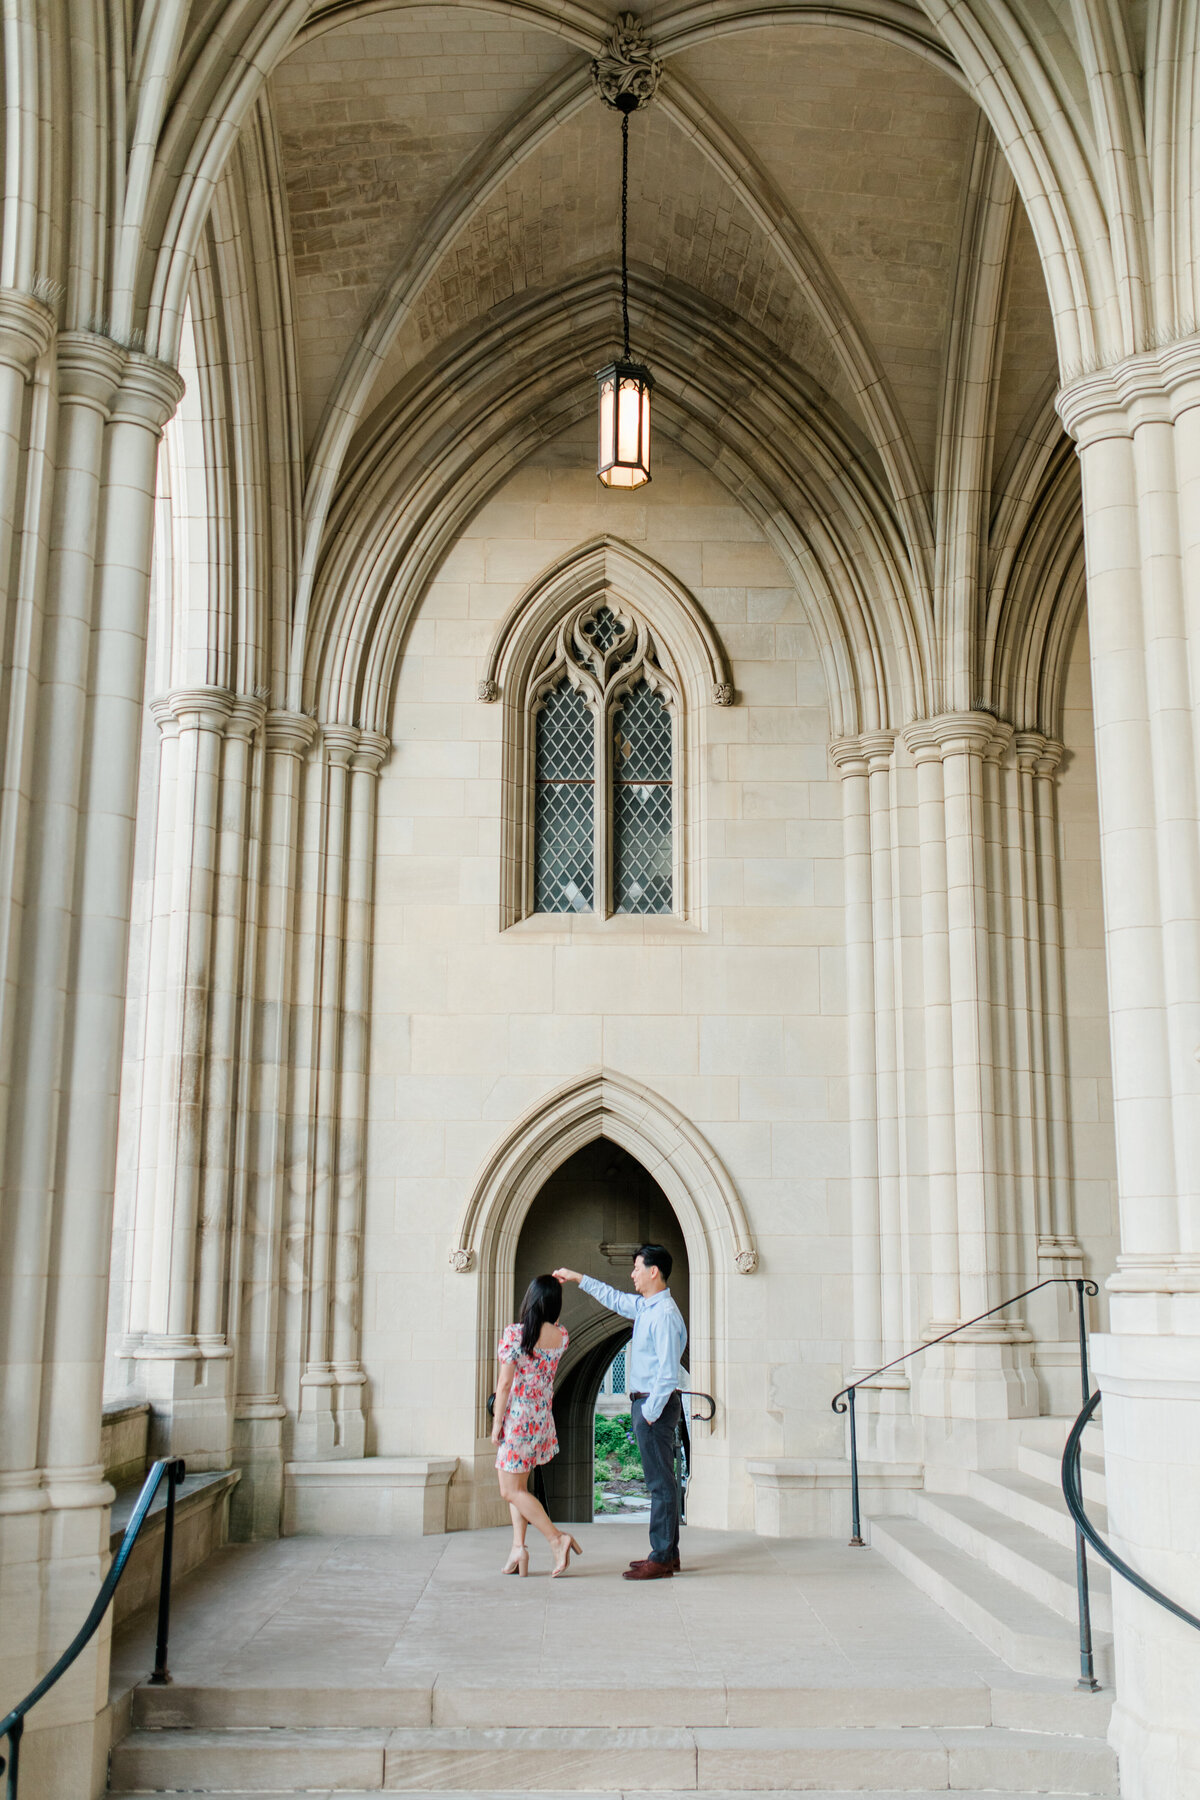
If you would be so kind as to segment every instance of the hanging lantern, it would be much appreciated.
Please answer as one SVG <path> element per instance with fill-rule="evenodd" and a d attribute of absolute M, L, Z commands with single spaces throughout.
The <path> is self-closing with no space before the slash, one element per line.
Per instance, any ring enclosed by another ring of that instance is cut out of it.
<path fill-rule="evenodd" d="M 635 488 L 650 481 L 650 397 L 653 381 L 648 369 L 634 361 L 622 360 L 608 365 L 597 373 L 599 392 L 599 428 L 598 473 L 600 481 L 612 488 Z"/>
<path fill-rule="evenodd" d="M 650 396 L 653 384 L 649 370 L 631 357 L 628 298 L 627 224 L 629 115 L 640 103 L 633 93 L 621 92 L 608 102 L 621 112 L 622 146 L 621 218 L 621 252 L 623 357 L 598 371 L 599 409 L 598 478 L 607 487 L 632 489 L 650 482 Z"/>

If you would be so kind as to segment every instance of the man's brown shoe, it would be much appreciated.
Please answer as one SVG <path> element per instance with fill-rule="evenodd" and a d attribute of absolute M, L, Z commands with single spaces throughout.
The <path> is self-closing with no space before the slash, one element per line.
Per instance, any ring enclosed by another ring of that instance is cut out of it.
<path fill-rule="evenodd" d="M 669 1565 L 673 1573 L 679 1573 L 681 1570 L 681 1563 L 679 1557 L 675 1555 L 670 1561 Z M 633 1569 L 642 1567 L 650 1558 L 635 1559 L 629 1563 L 628 1568 Z"/>
<path fill-rule="evenodd" d="M 658 1563 L 648 1559 L 639 1563 L 623 1572 L 623 1579 L 634 1581 L 671 1578 L 675 1571 L 670 1564 Z"/>

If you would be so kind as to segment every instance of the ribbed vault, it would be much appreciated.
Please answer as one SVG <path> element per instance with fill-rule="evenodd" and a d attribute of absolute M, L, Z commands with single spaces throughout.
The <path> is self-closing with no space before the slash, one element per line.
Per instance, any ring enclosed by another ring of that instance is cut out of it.
<path fill-rule="evenodd" d="M 406 627 L 426 585 L 466 520 L 534 447 L 568 427 L 592 408 L 591 368 L 611 338 L 614 280 L 604 273 L 519 307 L 409 384 L 396 404 L 375 419 L 330 520 L 329 551 L 317 581 L 312 618 L 304 637 L 304 693 L 321 715 L 383 728 Z M 780 368 L 764 343 L 734 321 L 720 322 L 697 297 L 638 280 L 634 290 L 639 338 L 657 369 L 657 429 L 681 444 L 745 505 L 791 568 L 810 611 L 827 678 L 831 710 L 841 732 L 872 728 L 925 707 L 929 626 L 877 465 L 849 421 L 838 422 L 826 396 Z"/>

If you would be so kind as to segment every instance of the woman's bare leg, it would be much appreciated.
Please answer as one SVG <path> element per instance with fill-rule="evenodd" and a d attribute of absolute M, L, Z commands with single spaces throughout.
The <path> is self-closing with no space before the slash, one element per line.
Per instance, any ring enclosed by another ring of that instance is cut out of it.
<path fill-rule="evenodd" d="M 528 1522 L 517 1506 L 510 1501 L 509 1508 L 512 1523 L 514 1548 L 523 1548 L 525 1544 Z"/>
<path fill-rule="evenodd" d="M 502 1495 L 507 1501 L 514 1516 L 514 1533 L 516 1529 L 516 1516 L 520 1516 L 523 1524 L 532 1524 L 556 1549 L 564 1535 L 554 1524 L 539 1501 L 527 1490 L 528 1474 L 502 1471 L 499 1478 Z"/>

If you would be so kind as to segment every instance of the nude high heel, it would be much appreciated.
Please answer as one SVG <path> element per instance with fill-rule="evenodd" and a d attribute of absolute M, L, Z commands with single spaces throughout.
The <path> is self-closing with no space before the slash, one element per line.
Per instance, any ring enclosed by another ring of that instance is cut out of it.
<path fill-rule="evenodd" d="M 518 1575 L 524 1577 L 528 1575 L 529 1557 L 528 1547 L 514 1545 L 508 1561 L 501 1572 L 506 1575 Z"/>
<path fill-rule="evenodd" d="M 557 1562 L 551 1573 L 553 1579 L 568 1572 L 570 1558 L 572 1551 L 577 1555 L 582 1555 L 582 1548 L 570 1533 L 564 1533 L 560 1541 L 561 1560 Z"/>

